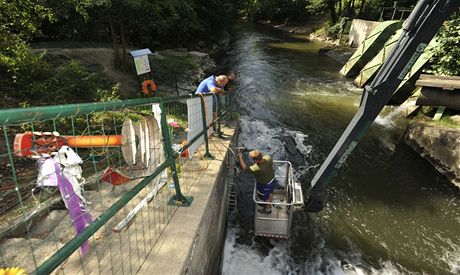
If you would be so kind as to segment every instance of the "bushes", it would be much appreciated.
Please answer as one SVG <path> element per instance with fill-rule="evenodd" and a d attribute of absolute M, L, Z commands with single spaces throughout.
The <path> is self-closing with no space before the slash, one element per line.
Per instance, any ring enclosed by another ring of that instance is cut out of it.
<path fill-rule="evenodd" d="M 53 66 L 44 59 L 45 53 L 37 55 L 27 53 L 25 58 L 16 64 L 16 69 L 5 75 L 0 81 L 0 85 L 4 89 L 8 96 L 16 99 L 24 105 L 30 104 L 35 105 L 40 105 L 61 104 L 69 102 L 78 102 L 99 101 L 98 90 L 111 89 L 111 83 L 105 80 L 95 73 L 87 71 L 81 64 L 75 61 L 71 61 L 57 66 Z"/>
<path fill-rule="evenodd" d="M 440 45 L 436 47 L 434 56 L 430 62 L 431 66 L 430 72 L 437 74 L 445 75 L 458 76 L 460 75 L 460 17 L 446 22 L 441 29 L 438 34 L 437 38 Z"/>

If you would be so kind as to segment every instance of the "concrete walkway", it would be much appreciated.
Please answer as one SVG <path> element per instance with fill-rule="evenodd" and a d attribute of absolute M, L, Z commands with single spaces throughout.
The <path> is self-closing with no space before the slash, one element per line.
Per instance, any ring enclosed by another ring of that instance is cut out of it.
<path fill-rule="evenodd" d="M 193 204 L 189 207 L 181 207 L 175 213 L 137 274 L 212 274 L 216 272 L 219 264 L 222 245 L 225 236 L 227 207 L 226 203 L 227 191 L 225 181 L 227 169 L 225 161 L 227 152 L 234 134 L 234 129 L 224 128 L 223 130 L 225 139 L 211 138 L 209 145 L 210 153 L 214 156 L 214 160 L 207 161 L 207 169 L 199 172 L 199 178 L 191 186 L 187 195 L 193 196 Z"/>

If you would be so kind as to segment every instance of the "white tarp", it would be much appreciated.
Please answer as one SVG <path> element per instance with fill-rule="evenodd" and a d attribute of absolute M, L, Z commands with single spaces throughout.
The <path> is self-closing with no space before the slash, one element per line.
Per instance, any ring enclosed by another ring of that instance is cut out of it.
<path fill-rule="evenodd" d="M 201 98 L 192 98 L 187 100 L 188 118 L 188 127 L 187 140 L 189 143 L 196 136 L 201 134 L 200 138 L 197 140 L 188 148 L 189 152 L 189 157 L 191 157 L 197 150 L 200 145 L 204 143 L 204 138 L 202 134 L 203 130 L 203 125 L 201 105 Z M 206 97 L 211 99 L 211 107 L 212 105 L 212 97 Z"/>

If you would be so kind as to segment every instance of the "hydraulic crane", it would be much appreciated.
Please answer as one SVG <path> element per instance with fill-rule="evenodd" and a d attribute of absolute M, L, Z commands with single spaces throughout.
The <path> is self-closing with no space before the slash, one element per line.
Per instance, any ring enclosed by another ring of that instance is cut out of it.
<path fill-rule="evenodd" d="M 306 204 L 307 212 L 317 212 L 322 210 L 324 206 L 324 193 L 328 184 L 364 135 L 380 112 L 391 98 L 394 92 L 412 66 L 417 60 L 443 23 L 452 14 L 459 9 L 460 0 L 420 0 L 404 24 L 402 34 L 390 55 L 380 69 L 372 83 L 364 89 L 359 109 L 326 159 L 323 163 L 311 182 L 309 197 Z"/>

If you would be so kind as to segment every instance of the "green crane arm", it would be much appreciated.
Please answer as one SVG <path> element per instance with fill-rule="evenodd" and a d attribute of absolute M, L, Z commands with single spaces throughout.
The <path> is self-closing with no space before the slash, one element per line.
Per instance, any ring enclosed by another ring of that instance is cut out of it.
<path fill-rule="evenodd" d="M 306 205 L 307 212 L 316 212 L 321 211 L 324 207 L 324 196 L 325 190 L 329 182 L 335 175 L 378 115 L 391 98 L 394 92 L 409 70 L 435 35 L 445 20 L 459 8 L 460 4 L 460 0 L 420 0 L 406 21 L 403 26 L 403 33 L 387 59 L 370 85 L 365 87 L 359 109 L 346 129 L 312 180 L 308 199 Z"/>

